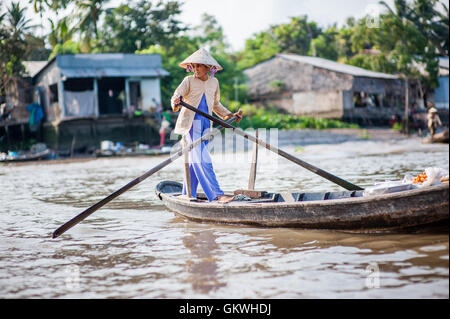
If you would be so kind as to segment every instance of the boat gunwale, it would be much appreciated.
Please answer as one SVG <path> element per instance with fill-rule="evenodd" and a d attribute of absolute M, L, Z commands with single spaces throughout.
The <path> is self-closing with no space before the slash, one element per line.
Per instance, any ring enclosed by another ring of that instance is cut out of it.
<path fill-rule="evenodd" d="M 413 229 L 417 227 L 427 227 L 434 224 L 448 223 L 448 184 L 438 185 L 393 193 L 362 197 L 353 197 L 337 199 L 326 199 L 310 201 L 289 203 L 283 202 L 225 204 L 204 202 L 188 201 L 186 196 L 183 200 L 172 195 L 180 192 L 164 193 L 160 191 L 163 181 L 157 187 L 156 193 L 163 202 L 167 209 L 178 215 L 193 221 L 243 225 L 253 225 L 265 227 L 289 227 L 309 229 L 324 229 L 347 230 L 359 232 L 372 232 Z M 415 198 L 413 206 L 405 204 Z M 174 181 L 176 187 L 181 184 Z"/>
<path fill-rule="evenodd" d="M 289 208 L 298 206 L 303 207 L 312 206 L 316 206 L 320 203 L 323 206 L 333 206 L 340 203 L 353 204 L 378 201 L 391 200 L 419 195 L 434 192 L 444 191 L 444 190 L 449 188 L 449 183 L 444 183 L 446 184 L 423 187 L 415 189 L 392 193 L 366 196 L 341 198 L 337 199 L 326 199 L 306 201 L 284 202 L 261 202 L 263 203 L 256 202 L 252 203 L 240 202 L 223 203 L 213 202 L 206 202 L 190 201 L 185 198 L 183 199 L 170 195 L 170 193 L 157 192 L 157 195 L 165 197 L 169 201 L 191 207 L 216 208 L 223 208 L 227 207 L 233 209 L 253 207 L 266 207 L 274 205 L 278 208 Z"/>

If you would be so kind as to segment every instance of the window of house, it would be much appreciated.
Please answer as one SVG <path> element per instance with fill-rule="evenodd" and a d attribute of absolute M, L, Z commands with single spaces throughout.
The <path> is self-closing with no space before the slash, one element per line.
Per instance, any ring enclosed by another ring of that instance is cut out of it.
<path fill-rule="evenodd" d="M 49 86 L 49 96 L 50 104 L 57 102 L 58 102 L 58 88 L 57 84 L 54 84 Z"/>
<path fill-rule="evenodd" d="M 129 83 L 130 97 L 130 111 L 133 112 L 138 109 L 142 109 L 142 102 L 141 89 L 140 82 L 138 81 L 130 81 Z"/>
<path fill-rule="evenodd" d="M 353 99 L 353 100 L 355 107 L 377 107 L 381 106 L 382 102 L 382 96 L 379 95 L 381 94 L 377 94 L 367 93 L 363 91 L 362 91 L 360 92 L 354 92 Z"/>
<path fill-rule="evenodd" d="M 64 90 L 67 91 L 79 92 L 82 91 L 93 91 L 93 79 L 91 78 L 70 78 L 65 81 L 64 82 Z"/>

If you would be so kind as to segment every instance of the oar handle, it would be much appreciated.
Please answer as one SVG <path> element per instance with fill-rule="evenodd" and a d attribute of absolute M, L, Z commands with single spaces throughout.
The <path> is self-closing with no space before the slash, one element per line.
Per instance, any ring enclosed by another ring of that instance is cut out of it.
<path fill-rule="evenodd" d="M 198 109 L 187 103 L 182 100 L 182 97 L 180 97 L 180 104 L 178 105 L 181 105 L 194 112 L 199 114 L 220 125 L 223 127 L 228 128 L 234 128 L 233 126 L 225 121 L 221 120 Z"/>
<path fill-rule="evenodd" d="M 265 147 L 267 149 L 274 152 L 279 155 L 299 165 L 324 178 L 348 190 L 364 190 L 359 186 L 355 185 L 339 177 L 329 173 L 306 162 L 284 151 L 272 146 L 269 144 L 239 129 L 224 121 L 217 118 L 194 107 L 185 102 L 180 99 L 180 104 L 190 110 L 201 115 L 218 124 L 224 127 L 232 129 L 235 133 L 242 136 L 247 139 Z"/>

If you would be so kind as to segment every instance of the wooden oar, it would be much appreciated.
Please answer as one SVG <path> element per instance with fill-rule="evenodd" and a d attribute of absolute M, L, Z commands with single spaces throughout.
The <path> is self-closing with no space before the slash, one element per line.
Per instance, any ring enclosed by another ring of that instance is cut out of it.
<path fill-rule="evenodd" d="M 138 177 L 119 189 L 95 204 L 85 210 L 58 228 L 53 233 L 52 238 L 56 238 L 83 220 L 103 206 L 125 192 L 160 170 L 194 148 L 202 142 L 207 140 L 221 131 L 224 127 L 222 126 L 206 134 L 170 156 L 170 157 L 142 175 Z M 223 123 L 229 125 L 239 117 L 236 116 Z"/>
<path fill-rule="evenodd" d="M 196 108 L 181 100 L 179 104 L 185 107 L 192 111 L 197 113 L 222 126 L 228 128 L 232 129 L 234 133 L 242 136 L 247 139 L 264 147 L 269 150 L 274 152 L 287 159 L 299 165 L 324 178 L 330 181 L 339 185 L 348 190 L 362 190 L 364 189 L 347 181 L 341 178 L 329 173 L 306 162 L 294 156 L 263 141 L 245 132 L 240 129 L 235 127 L 230 124 L 223 121 Z"/>

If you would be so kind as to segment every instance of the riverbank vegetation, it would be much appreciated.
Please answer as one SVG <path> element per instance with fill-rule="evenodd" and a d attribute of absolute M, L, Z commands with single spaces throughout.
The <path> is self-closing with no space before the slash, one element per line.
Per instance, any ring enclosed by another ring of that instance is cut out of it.
<path fill-rule="evenodd" d="M 228 104 L 228 108 L 232 111 L 235 112 L 240 109 L 243 111 L 244 116 L 238 126 L 243 129 L 254 128 L 276 128 L 285 130 L 298 129 L 320 129 L 343 128 L 360 128 L 357 124 L 346 123 L 335 119 L 317 118 L 286 114 L 272 106 L 266 108 L 262 107 L 258 108 L 251 104 L 243 104 L 233 101 Z"/>
<path fill-rule="evenodd" d="M 25 71 L 22 62 L 26 60 L 47 60 L 58 54 L 87 53 L 161 53 L 164 68 L 170 72 L 170 76 L 164 77 L 161 84 L 164 108 L 170 108 L 169 100 L 176 87 L 187 74 L 177 64 L 201 46 L 208 48 L 224 69 L 216 75 L 220 80 L 223 105 L 231 105 L 231 101 L 239 101 L 243 106 L 248 104 L 243 70 L 282 52 L 321 57 L 377 71 L 404 75 L 405 78 L 420 81 L 424 93 L 437 86 L 438 56 L 448 56 L 449 17 L 447 5 L 441 0 L 394 0 L 394 6 L 389 7 L 386 3 L 379 15 L 359 18 L 349 17 L 346 23 L 339 28 L 336 24 L 326 27 L 320 26 L 306 16 L 293 17 L 285 23 L 271 26 L 247 39 L 244 50 L 232 52 L 221 26 L 214 16 L 203 13 L 201 25 L 193 26 L 187 25 L 180 20 L 183 7 L 190 4 L 178 0 L 166 1 L 123 1 L 113 8 L 109 0 L 38 0 L 14 1 L 0 4 L 0 95 L 4 95 L 6 85 L 11 78 L 23 75 Z M 315 120 L 254 109 L 251 113 L 248 125 L 271 125 L 283 127 L 309 126 L 324 127 L 342 125 L 332 120 Z M 50 26 L 43 37 L 35 36 L 37 26 L 32 26 L 29 14 L 39 15 L 43 24 Z M 421 65 L 426 72 L 419 73 L 412 65 Z M 56 18 L 44 18 L 44 14 L 50 10 Z"/>

